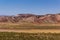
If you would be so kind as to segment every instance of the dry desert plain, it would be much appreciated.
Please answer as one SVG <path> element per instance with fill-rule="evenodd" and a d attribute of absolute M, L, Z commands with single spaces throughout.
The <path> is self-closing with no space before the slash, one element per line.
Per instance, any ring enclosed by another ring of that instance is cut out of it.
<path fill-rule="evenodd" d="M 60 24 L 32 24 L 34 25 L 30 24 L 26 24 L 28 23 L 22 24 L 24 23 L 18 24 L 14 23 L 16 24 L 8 23 L 0 23 L 0 32 L 16 32 L 21 33 L 19 32 L 28 33 L 40 33 L 44 32 L 45 33 L 50 33 L 48 32 L 53 33 L 60 33 Z"/>

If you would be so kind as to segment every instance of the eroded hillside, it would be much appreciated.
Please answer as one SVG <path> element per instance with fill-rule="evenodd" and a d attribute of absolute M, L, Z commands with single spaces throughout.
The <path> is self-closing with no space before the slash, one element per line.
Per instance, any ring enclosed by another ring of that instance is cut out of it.
<path fill-rule="evenodd" d="M 60 14 L 52 14 L 40 15 L 28 14 L 18 14 L 14 16 L 0 16 L 0 24 L 1 22 L 5 22 L 16 23 L 26 22 L 29 23 L 41 23 L 39 24 L 44 23 L 60 23 Z"/>

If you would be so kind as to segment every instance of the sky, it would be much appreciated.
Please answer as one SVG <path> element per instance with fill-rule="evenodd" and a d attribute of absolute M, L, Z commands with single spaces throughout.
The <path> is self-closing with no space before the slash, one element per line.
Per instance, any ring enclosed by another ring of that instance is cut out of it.
<path fill-rule="evenodd" d="M 60 0 L 0 0 L 0 15 L 10 15 L 23 14 L 29 14 L 27 13 L 32 14 L 37 14 L 41 15 L 48 14 L 55 14 L 60 13 Z"/>

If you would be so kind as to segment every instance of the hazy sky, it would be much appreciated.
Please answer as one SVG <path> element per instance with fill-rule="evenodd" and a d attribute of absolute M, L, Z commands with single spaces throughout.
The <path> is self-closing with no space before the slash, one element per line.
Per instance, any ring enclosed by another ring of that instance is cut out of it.
<path fill-rule="evenodd" d="M 0 0 L 0 15 L 15 15 L 21 13 L 26 13 L 24 14 L 28 13 L 37 14 L 41 14 L 54 13 L 60 13 L 60 0 Z"/>

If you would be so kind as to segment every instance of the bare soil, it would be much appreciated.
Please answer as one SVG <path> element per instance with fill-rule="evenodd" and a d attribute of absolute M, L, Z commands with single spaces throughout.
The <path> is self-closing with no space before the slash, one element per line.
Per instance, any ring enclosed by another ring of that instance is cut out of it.
<path fill-rule="evenodd" d="M 0 29 L 0 32 L 15 32 L 22 33 L 20 32 L 27 33 L 40 33 L 44 32 L 45 33 L 50 33 L 48 32 L 53 33 L 60 33 L 60 30 L 54 30 L 56 29 L 49 30 L 51 29 L 45 30 L 40 30 L 36 29 L 26 30 L 15 30 L 11 29 L 13 30 L 9 29 Z"/>

